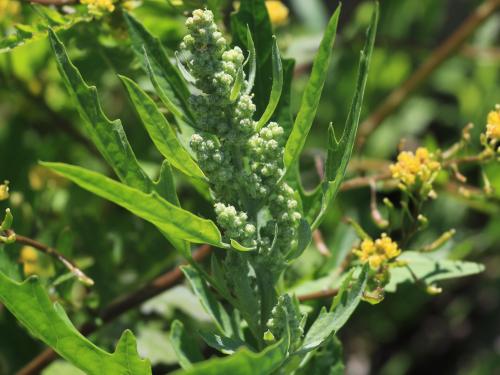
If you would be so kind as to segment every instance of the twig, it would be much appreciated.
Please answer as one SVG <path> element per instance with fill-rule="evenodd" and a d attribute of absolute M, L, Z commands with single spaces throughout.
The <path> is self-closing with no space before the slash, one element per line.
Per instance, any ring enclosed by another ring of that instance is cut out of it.
<path fill-rule="evenodd" d="M 447 60 L 486 19 L 493 14 L 500 5 L 500 0 L 488 0 L 482 4 L 454 31 L 452 35 L 436 48 L 428 58 L 409 79 L 391 93 L 385 100 L 360 126 L 357 141 L 357 147 L 362 148 L 367 138 L 382 122 L 385 119 L 399 107 L 417 87 L 431 75 L 443 62 Z"/>
<path fill-rule="evenodd" d="M 59 261 L 72 273 L 82 282 L 86 285 L 90 286 L 94 285 L 94 281 L 89 277 L 72 262 L 54 248 L 50 247 L 35 240 L 18 234 L 11 230 L 7 230 L 6 233 L 8 236 L 15 235 L 15 242 L 30 246 L 54 258 Z"/>
<path fill-rule="evenodd" d="M 81 326 L 80 331 L 83 335 L 88 335 L 94 332 L 104 324 L 108 323 L 130 310 L 140 305 L 144 302 L 156 296 L 179 283 L 183 278 L 183 274 L 179 267 L 176 268 L 156 278 L 152 281 L 141 288 L 116 300 L 106 307 L 91 321 L 86 322 Z M 57 358 L 57 354 L 51 349 L 47 348 L 20 370 L 15 375 L 33 375 L 38 374 L 47 366 Z M 211 253 L 211 247 L 208 245 L 203 245 L 193 254 L 193 260 L 198 262 L 201 261 Z M 99 326 L 95 321 L 100 321 Z"/>
<path fill-rule="evenodd" d="M 77 0 L 23 0 L 26 2 L 31 3 L 35 3 L 43 5 L 50 5 L 61 6 L 71 4 L 73 4 L 77 2 Z"/>
<path fill-rule="evenodd" d="M 378 227 L 383 229 L 384 228 L 388 227 L 389 223 L 388 221 L 384 219 L 378 208 L 377 204 L 376 193 L 376 183 L 374 179 L 372 179 L 369 183 L 371 195 L 370 193 L 370 210 L 372 218 L 375 223 Z"/>
<path fill-rule="evenodd" d="M 337 295 L 339 290 L 337 288 L 333 289 L 328 289 L 298 296 L 298 301 L 303 302 L 317 299 L 328 298 L 333 297 Z"/>
<path fill-rule="evenodd" d="M 321 232 L 317 229 L 313 232 L 312 236 L 315 244 L 320 254 L 326 257 L 331 257 L 331 253 L 324 241 Z"/>

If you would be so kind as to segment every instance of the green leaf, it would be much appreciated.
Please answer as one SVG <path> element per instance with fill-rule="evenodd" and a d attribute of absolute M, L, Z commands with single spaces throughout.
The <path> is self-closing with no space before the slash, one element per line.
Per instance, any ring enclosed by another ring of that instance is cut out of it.
<path fill-rule="evenodd" d="M 388 292 L 395 292 L 398 285 L 408 282 L 416 283 L 415 276 L 419 282 L 431 285 L 438 281 L 443 280 L 450 279 L 472 275 L 482 272 L 485 267 L 481 264 L 471 262 L 442 259 L 434 259 L 428 255 L 412 251 L 405 251 L 402 255 L 398 257 L 398 261 L 402 261 L 407 262 L 408 267 L 395 267 L 390 270 L 391 275 L 389 284 L 384 289 Z"/>
<path fill-rule="evenodd" d="M 149 361 L 140 359 L 137 352 L 135 336 L 128 330 L 124 332 L 117 345 L 115 352 L 111 354 L 99 348 L 78 332 L 60 305 L 53 304 L 37 277 L 32 277 L 21 283 L 13 281 L 0 272 L 0 301 L 30 332 L 34 336 L 53 348 L 57 353 L 89 375 L 113 374 L 122 375 L 146 375 L 151 374 L 151 367 Z"/>
<path fill-rule="evenodd" d="M 298 229 L 298 243 L 296 249 L 291 253 L 287 256 L 287 260 L 292 260 L 297 258 L 301 256 L 304 251 L 310 243 L 312 238 L 312 232 L 307 220 L 301 219 Z"/>
<path fill-rule="evenodd" d="M 172 127 L 167 120 L 159 110 L 155 103 L 135 82 L 128 78 L 123 76 L 119 76 L 127 91 L 130 99 L 133 104 L 147 131 L 157 148 L 170 164 L 185 174 L 192 177 L 205 179 L 203 172 L 180 143 Z"/>
<path fill-rule="evenodd" d="M 155 192 L 148 194 L 120 183 L 98 173 L 79 167 L 61 163 L 40 163 L 66 178 L 83 188 L 128 210 L 137 216 L 150 222 L 169 235 L 173 237 L 196 243 L 205 243 L 220 247 L 228 247 L 221 242 L 221 235 L 217 227 L 211 220 L 203 219 L 178 207 L 162 198 Z"/>
<path fill-rule="evenodd" d="M 360 301 L 367 282 L 367 274 L 368 268 L 365 266 L 353 286 L 349 289 L 353 272 L 345 279 L 337 295 L 333 301 L 330 313 L 323 309 L 318 317 L 312 325 L 306 335 L 299 353 L 305 353 L 314 350 L 320 346 L 329 339 L 330 335 L 334 334 L 345 324 L 357 307 Z"/>
<path fill-rule="evenodd" d="M 202 332 L 198 332 L 207 345 L 225 354 L 232 354 L 242 347 L 246 346 L 244 341 L 237 338 L 231 338 L 219 335 L 210 332 L 206 332 L 200 331 Z"/>
<path fill-rule="evenodd" d="M 257 115 L 262 114 L 268 103 L 272 80 L 272 64 L 271 57 L 273 40 L 272 37 L 272 27 L 264 0 L 253 0 L 249 1 L 241 1 L 240 6 L 237 12 L 231 15 L 231 31 L 233 38 L 233 44 L 246 48 L 251 51 L 253 46 L 249 45 L 248 32 L 249 28 L 252 35 L 257 58 L 256 78 L 254 88 L 255 98 L 254 98 L 257 109 Z"/>
<path fill-rule="evenodd" d="M 124 12 L 124 16 L 129 32 L 132 44 L 132 48 L 136 56 L 139 60 L 142 68 L 149 76 L 160 98 L 169 111 L 173 113 L 176 118 L 192 124 L 192 119 L 190 107 L 188 101 L 190 94 L 185 82 L 177 68 L 172 64 L 166 52 L 158 38 L 154 37 L 141 23 L 128 13 Z"/>
<path fill-rule="evenodd" d="M 188 336 L 184 328 L 183 323 L 178 320 L 174 320 L 171 327 L 170 338 L 173 347 L 177 355 L 178 360 L 180 365 L 183 369 L 187 369 L 192 367 L 192 363 L 197 362 L 203 361 L 203 357 L 196 343 L 192 338 Z"/>
<path fill-rule="evenodd" d="M 280 54 L 276 38 L 277 37 L 273 36 L 272 58 L 273 68 L 273 81 L 270 95 L 268 104 L 265 110 L 257 124 L 257 130 L 260 130 L 271 118 L 274 113 L 277 106 L 280 100 L 281 94 L 283 87 L 283 68 Z"/>
<path fill-rule="evenodd" d="M 34 41 L 40 40 L 47 37 L 47 27 L 52 26 L 55 31 L 60 31 L 69 29 L 75 25 L 82 22 L 89 22 L 93 20 L 93 17 L 76 13 L 63 15 L 52 9 L 50 10 L 45 7 L 36 7 L 34 8 L 42 11 L 40 19 L 33 20 L 31 25 L 25 25 L 19 24 L 15 25 L 16 33 L 11 34 L 0 40 L 0 53 L 8 52 L 16 48 Z"/>
<path fill-rule="evenodd" d="M 333 126 L 329 126 L 329 142 L 327 158 L 325 169 L 325 181 L 323 184 L 323 193 L 320 211 L 312 226 L 313 230 L 317 228 L 323 219 L 329 204 L 335 197 L 339 190 L 347 169 L 355 141 L 360 117 L 363 100 L 376 33 L 379 15 L 379 7 L 378 2 L 376 2 L 370 25 L 367 31 L 367 36 L 364 48 L 361 52 L 358 71 L 358 75 L 356 87 L 351 106 L 344 128 L 343 134 L 339 142 L 335 136 Z"/>
<path fill-rule="evenodd" d="M 313 65 L 310 77 L 305 89 L 298 114 L 291 133 L 286 144 L 284 154 L 284 161 L 285 171 L 291 170 L 292 165 L 296 163 L 303 148 L 308 134 L 314 120 L 321 96 L 324 84 L 327 76 L 329 64 L 331 59 L 333 46 L 335 39 L 340 10 L 340 4 L 330 20 L 326 29 L 318 51 L 314 59 Z"/>
<path fill-rule="evenodd" d="M 212 293 L 198 271 L 191 266 L 183 266 L 181 269 L 206 311 L 214 320 L 218 329 L 224 334 L 229 337 L 235 336 L 232 322 L 229 315 L 222 304 L 216 300 Z"/>
<path fill-rule="evenodd" d="M 232 355 L 224 358 L 215 358 L 197 364 L 192 368 L 188 370 L 174 372 L 174 375 L 216 375 L 227 374 L 250 375 L 266 375 L 271 374 L 280 367 L 286 358 L 288 341 L 286 337 L 275 344 L 256 354 L 245 348 L 238 351 Z"/>
<path fill-rule="evenodd" d="M 238 251 L 244 252 L 248 252 L 256 250 L 256 247 L 247 247 L 240 244 L 240 243 L 233 239 L 230 239 L 230 243 L 232 247 L 233 248 Z"/>
<path fill-rule="evenodd" d="M 250 94 L 253 88 L 255 83 L 256 71 L 257 70 L 256 51 L 255 46 L 250 29 L 247 24 L 247 44 L 249 51 L 249 57 L 248 57 L 250 65 L 248 71 L 247 86 L 244 94 Z"/>
<path fill-rule="evenodd" d="M 119 178 L 128 185 L 145 192 L 150 192 L 152 188 L 152 182 L 139 165 L 124 132 L 122 125 L 119 120 L 111 121 L 104 114 L 99 101 L 96 88 L 86 84 L 77 68 L 73 65 L 66 52 L 64 46 L 53 31 L 49 30 L 50 39 L 60 73 L 67 87 L 77 106 L 79 112 L 84 121 L 85 127 L 93 142 L 108 163 L 114 170 Z"/>

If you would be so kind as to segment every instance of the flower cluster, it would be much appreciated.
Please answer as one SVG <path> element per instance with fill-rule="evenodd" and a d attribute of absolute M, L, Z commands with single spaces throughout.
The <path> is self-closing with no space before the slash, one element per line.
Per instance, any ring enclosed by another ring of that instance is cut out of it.
<path fill-rule="evenodd" d="M 272 308 L 271 317 L 267 322 L 268 331 L 271 335 L 267 334 L 266 336 L 272 336 L 269 338 L 276 340 L 282 338 L 288 326 L 290 330 L 289 334 L 290 336 L 290 345 L 292 350 L 297 349 L 296 347 L 303 335 L 303 328 L 299 319 L 301 315 L 297 305 L 294 302 L 288 294 L 279 296 L 277 304 Z"/>
<path fill-rule="evenodd" d="M 189 33 L 184 37 L 180 47 L 187 69 L 200 93 L 191 96 L 190 101 L 198 132 L 191 137 L 190 144 L 202 169 L 208 177 L 211 189 L 216 202 L 215 209 L 219 225 L 224 229 L 226 237 L 238 240 L 247 245 L 259 244 L 259 253 L 268 253 L 277 231 L 277 248 L 284 253 L 295 246 L 296 229 L 301 218 L 293 189 L 279 179 L 283 172 L 282 166 L 284 130 L 274 121 L 259 129 L 253 118 L 256 109 L 244 71 L 244 55 L 239 47 L 229 48 L 226 40 L 218 30 L 212 13 L 208 10 L 195 10 L 186 23 Z M 261 227 L 263 233 L 257 233 L 256 225 L 258 210 L 266 209 L 271 217 Z"/>
<path fill-rule="evenodd" d="M 270 19 L 273 25 L 280 25 L 285 24 L 288 20 L 289 13 L 289 9 L 281 1 L 275 0 L 266 0 L 266 7 L 270 17 Z"/>
<path fill-rule="evenodd" d="M 256 229 L 254 225 L 247 222 L 248 217 L 246 213 L 237 211 L 234 206 L 229 205 L 225 205 L 221 203 L 215 203 L 215 212 L 217 216 L 217 220 L 220 226 L 225 229 L 226 234 L 231 238 L 241 241 L 244 246 L 255 246 L 255 240 L 252 239 L 256 231 Z"/>
<path fill-rule="evenodd" d="M 0 202 L 9 198 L 9 183 L 10 182 L 6 181 L 2 184 L 0 184 Z"/>
<path fill-rule="evenodd" d="M 487 117 L 486 134 L 487 138 L 491 140 L 492 141 L 496 142 L 500 141 L 500 105 L 497 105 L 496 109 L 490 112 Z"/>
<path fill-rule="evenodd" d="M 89 13 L 97 15 L 101 15 L 103 13 L 108 12 L 112 12 L 115 10 L 115 6 L 113 2 L 113 0 L 80 0 L 80 2 L 88 7 Z"/>
<path fill-rule="evenodd" d="M 397 257 L 401 252 L 397 243 L 392 240 L 387 234 L 383 233 L 380 238 L 374 241 L 370 239 L 364 239 L 361 244 L 359 249 L 354 249 L 353 253 L 359 258 L 362 263 L 368 263 L 371 269 L 378 270 L 380 266 Z"/>
<path fill-rule="evenodd" d="M 441 167 L 440 163 L 436 160 L 434 155 L 429 152 L 426 148 L 421 147 L 416 150 L 415 153 L 408 151 L 404 151 L 399 154 L 397 159 L 397 163 L 390 165 L 390 169 L 393 178 L 398 179 L 402 185 L 404 187 L 412 189 L 416 186 L 426 185 L 430 186 Z"/>
<path fill-rule="evenodd" d="M 20 7 L 20 2 L 11 0 L 0 0 L 0 21 L 4 20 L 9 20 L 9 18 L 15 16 L 20 13 L 21 5 Z"/>

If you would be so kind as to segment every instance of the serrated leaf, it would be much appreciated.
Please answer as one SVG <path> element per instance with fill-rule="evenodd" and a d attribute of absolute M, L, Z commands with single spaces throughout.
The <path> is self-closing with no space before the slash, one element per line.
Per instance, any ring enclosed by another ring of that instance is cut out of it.
<path fill-rule="evenodd" d="M 395 267 L 390 270 L 391 276 L 389 284 L 384 289 L 388 292 L 395 292 L 398 285 L 407 282 L 415 283 L 415 276 L 419 282 L 430 285 L 438 281 L 443 280 L 463 277 L 479 273 L 484 270 L 484 265 L 472 262 L 451 260 L 447 259 L 434 259 L 428 255 L 413 251 L 405 251 L 402 255 L 398 257 L 398 261 L 402 261 L 407 262 L 408 267 Z"/>
<path fill-rule="evenodd" d="M 88 86 L 77 69 L 72 63 L 67 54 L 63 45 L 52 30 L 49 30 L 49 36 L 59 70 L 67 88 L 75 102 L 78 110 L 84 122 L 87 131 L 93 142 L 120 179 L 128 185 L 145 192 L 150 192 L 152 188 L 152 182 L 140 166 L 127 139 L 120 120 L 110 121 L 103 112 L 98 98 L 97 89 L 93 86 Z"/>
<path fill-rule="evenodd" d="M 128 13 L 123 13 L 125 18 L 131 39 L 133 51 L 139 60 L 142 68 L 150 77 L 161 99 L 170 111 L 178 117 L 192 122 L 192 117 L 188 101 L 190 93 L 180 73 L 171 62 L 158 38 L 154 37 L 141 23 Z"/>
<path fill-rule="evenodd" d="M 351 281 L 352 273 L 345 279 L 337 295 L 333 301 L 331 311 L 327 312 L 326 309 L 322 309 L 318 317 L 311 326 L 304 339 L 302 346 L 299 351 L 302 354 L 316 349 L 328 340 L 331 335 L 336 333 L 348 320 L 357 307 L 360 301 L 367 282 L 367 274 L 368 268 L 365 266 L 353 286 L 349 288 Z"/>
<path fill-rule="evenodd" d="M 233 326 L 229 315 L 222 304 L 218 302 L 197 270 L 191 266 L 183 266 L 181 269 L 196 295 L 197 295 L 206 311 L 214 320 L 218 329 L 224 334 L 229 337 L 235 336 Z"/>
<path fill-rule="evenodd" d="M 44 10 L 46 16 L 40 20 L 34 21 L 34 23 L 37 27 L 19 24 L 15 25 L 17 32 L 9 35 L 7 37 L 0 40 L 0 53 L 8 52 L 16 48 L 34 41 L 40 40 L 47 37 L 47 19 L 50 19 L 49 25 L 50 23 L 56 31 L 66 30 L 81 22 L 89 22 L 93 20 L 93 18 L 86 15 L 76 14 L 71 14 L 63 15 L 53 10 Z M 53 12 L 59 14 L 58 18 Z"/>
<path fill-rule="evenodd" d="M 270 95 L 268 104 L 265 110 L 257 124 L 256 128 L 259 130 L 270 120 L 274 113 L 277 107 L 280 100 L 281 94 L 283 87 L 283 68 L 280 54 L 279 49 L 277 42 L 276 37 L 273 36 L 272 56 L 273 74 L 273 81 Z"/>
<path fill-rule="evenodd" d="M 152 223 L 160 229 L 173 237 L 196 243 L 205 243 L 220 247 L 226 247 L 221 240 L 221 235 L 217 227 L 212 221 L 198 217 L 190 212 L 182 209 L 162 198 L 155 192 L 148 194 L 118 182 L 98 173 L 79 167 L 61 163 L 40 163 L 55 172 L 72 181 L 83 188 L 128 210 L 137 216 Z"/>
<path fill-rule="evenodd" d="M 99 348 L 78 332 L 60 305 L 53 304 L 37 277 L 32 277 L 21 283 L 13 281 L 0 272 L 0 302 L 36 337 L 51 347 L 64 358 L 89 375 L 113 374 L 122 375 L 151 375 L 151 367 L 148 361 L 140 358 L 137 352 L 136 341 L 132 333 L 128 330 L 124 332 L 118 343 L 114 353 L 109 353 Z"/>
<path fill-rule="evenodd" d="M 329 204 L 335 197 L 339 190 L 347 169 L 355 141 L 360 117 L 363 100 L 376 33 L 379 15 L 379 7 L 376 1 L 370 25 L 367 31 L 367 36 L 363 50 L 361 52 L 359 64 L 357 82 L 350 110 L 344 128 L 343 134 L 339 142 L 336 138 L 332 126 L 329 127 L 329 142 L 325 173 L 325 181 L 323 184 L 323 192 L 320 211 L 312 225 L 313 230 L 317 228 L 323 219 Z"/>
<path fill-rule="evenodd" d="M 203 361 L 203 357 L 197 346 L 196 342 L 189 337 L 185 331 L 183 323 L 178 320 L 174 320 L 171 327 L 170 338 L 173 347 L 176 353 L 180 366 L 184 369 L 188 369 L 192 367 L 192 363 L 197 362 Z"/>
<path fill-rule="evenodd" d="M 203 172 L 180 143 L 172 127 L 167 120 L 159 110 L 154 101 L 132 80 L 124 76 L 119 76 L 128 92 L 129 97 L 144 125 L 147 131 L 157 148 L 170 164 L 186 175 L 197 178 L 205 179 Z"/>
<path fill-rule="evenodd" d="M 324 34 L 319 48 L 314 60 L 312 70 L 302 98 L 301 104 L 291 133 L 286 144 L 283 158 L 284 162 L 285 171 L 290 170 L 297 161 L 306 141 L 307 136 L 314 120 L 321 96 L 324 84 L 327 76 L 329 64 L 331 59 L 333 46 L 335 39 L 340 11 L 340 4 L 330 20 Z"/>
<path fill-rule="evenodd" d="M 219 375 L 223 374 L 254 375 L 267 375 L 271 374 L 280 367 L 287 357 L 287 350 L 288 342 L 287 338 L 283 338 L 282 340 L 258 353 L 255 353 L 245 348 L 238 351 L 232 355 L 224 358 L 215 358 L 197 364 L 192 368 L 188 370 L 174 372 L 174 375 Z"/>

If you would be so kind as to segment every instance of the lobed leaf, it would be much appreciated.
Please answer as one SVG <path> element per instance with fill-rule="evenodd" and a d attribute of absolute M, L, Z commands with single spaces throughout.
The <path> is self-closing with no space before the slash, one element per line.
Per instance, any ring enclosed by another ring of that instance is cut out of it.
<path fill-rule="evenodd" d="M 40 163 L 55 172 L 72 181 L 83 188 L 126 209 L 145 220 L 150 222 L 169 235 L 173 237 L 196 243 L 205 243 L 220 247 L 227 247 L 221 240 L 221 235 L 217 227 L 212 221 L 198 217 L 190 212 L 178 207 L 162 198 L 155 192 L 148 194 L 118 182 L 98 173 L 79 167 L 61 163 Z"/>
<path fill-rule="evenodd" d="M 328 69 L 332 54 L 332 50 L 335 39 L 340 11 L 340 4 L 330 20 L 324 34 L 316 56 L 315 56 L 311 73 L 303 95 L 299 111 L 295 120 L 292 131 L 288 139 L 286 144 L 283 158 L 284 162 L 285 171 L 290 170 L 292 166 L 296 163 L 305 143 L 306 139 L 315 117 L 328 71 Z"/>
<path fill-rule="evenodd" d="M 99 348 L 81 334 L 73 325 L 61 306 L 52 302 L 37 277 L 32 277 L 19 284 L 0 272 L 0 302 L 29 330 L 31 334 L 51 347 L 61 356 L 89 375 L 113 374 L 120 375 L 151 375 L 151 367 L 148 360 L 141 359 L 137 353 L 136 340 L 132 333 L 128 330 L 124 332 L 117 345 L 114 353 L 109 353 Z"/>
<path fill-rule="evenodd" d="M 135 108 L 147 131 L 160 153 L 165 157 L 168 162 L 180 171 L 189 176 L 202 179 L 206 179 L 200 168 L 187 151 L 180 143 L 174 131 L 163 114 L 159 110 L 154 101 L 132 80 L 124 76 L 120 76 L 121 79 Z"/>
<path fill-rule="evenodd" d="M 192 118 L 190 108 L 188 101 L 190 93 L 180 73 L 177 69 L 171 62 L 158 38 L 154 37 L 141 23 L 128 13 L 124 12 L 124 17 L 128 28 L 133 50 L 136 56 L 139 60 L 142 68 L 149 76 L 162 101 L 169 110 L 179 119 L 185 121 L 192 122 Z"/>
<path fill-rule="evenodd" d="M 317 228 L 323 219 L 329 204 L 335 197 L 339 190 L 347 169 L 355 141 L 361 112 L 362 105 L 369 69 L 377 29 L 379 14 L 379 6 L 377 1 L 372 16 L 370 25 L 367 31 L 367 36 L 364 48 L 361 52 L 358 71 L 357 83 L 350 110 L 344 128 L 343 134 L 340 141 L 336 139 L 332 124 L 329 128 L 329 142 L 327 158 L 325 169 L 325 181 L 323 185 L 323 192 L 320 211 L 312 226 L 313 230 Z"/>
<path fill-rule="evenodd" d="M 322 309 L 319 315 L 310 328 L 305 337 L 299 352 L 303 354 L 316 349 L 329 339 L 330 335 L 335 334 L 347 321 L 357 307 L 360 301 L 367 282 L 367 277 L 368 269 L 366 265 L 352 287 L 350 287 L 352 272 L 344 281 L 337 295 L 334 299 L 332 304 L 331 311 L 327 312 L 326 309 Z"/>
<path fill-rule="evenodd" d="M 174 375 L 219 375 L 223 374 L 254 375 L 268 375 L 274 373 L 286 359 L 288 342 L 287 338 L 283 338 L 282 340 L 258 353 L 255 353 L 245 348 L 240 350 L 228 357 L 211 359 L 197 364 L 188 370 L 174 372 Z"/>
<path fill-rule="evenodd" d="M 76 103 L 78 111 L 84 121 L 85 127 L 94 144 L 121 180 L 128 185 L 145 192 L 150 192 L 153 186 L 152 182 L 140 166 L 127 139 L 120 120 L 109 121 L 103 111 L 98 98 L 97 89 L 93 86 L 87 86 L 80 73 L 70 60 L 63 45 L 52 30 L 49 30 L 49 37 L 57 62 L 58 68 L 68 90 Z"/>

